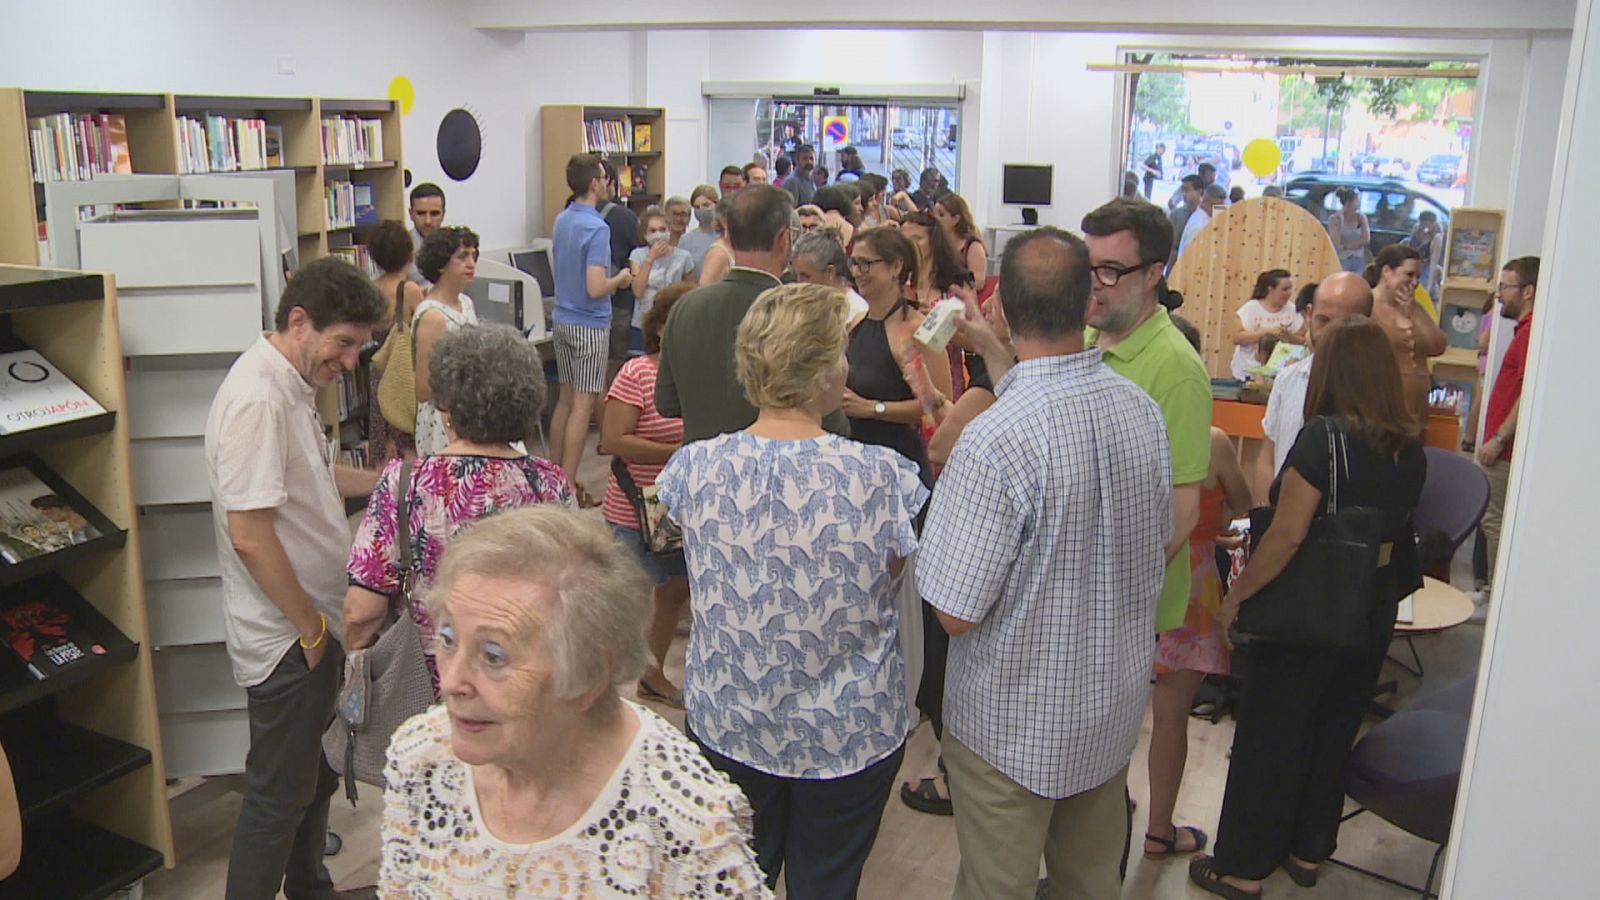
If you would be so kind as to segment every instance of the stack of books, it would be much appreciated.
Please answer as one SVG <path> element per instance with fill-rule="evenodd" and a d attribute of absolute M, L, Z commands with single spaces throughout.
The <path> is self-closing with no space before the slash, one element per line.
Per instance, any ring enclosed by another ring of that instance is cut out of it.
<path fill-rule="evenodd" d="M 281 129 L 259 118 L 233 118 L 207 114 L 203 119 L 181 116 L 177 118 L 177 137 L 179 148 L 179 174 L 192 174 L 263 170 L 275 165 L 281 165 L 281 153 L 272 153 L 269 145 L 281 147 Z"/>
<path fill-rule="evenodd" d="M 617 153 L 625 153 L 632 152 L 632 136 L 625 122 L 618 120 L 592 120 L 584 122 L 586 152 Z"/>
<path fill-rule="evenodd" d="M 337 181 L 329 183 L 326 187 L 326 220 L 328 229 L 348 228 L 355 226 L 356 222 L 354 186 L 349 182 Z"/>
<path fill-rule="evenodd" d="M 364 380 L 357 377 L 355 372 L 342 372 L 337 384 L 338 402 L 338 415 L 341 423 L 351 418 L 351 414 L 363 406 L 366 400 L 366 392 L 364 386 Z"/>
<path fill-rule="evenodd" d="M 86 180 L 101 174 L 129 174 L 133 173 L 125 116 L 110 114 L 60 114 L 28 119 L 28 128 L 33 180 L 37 183 Z"/>
<path fill-rule="evenodd" d="M 322 119 L 322 142 L 324 162 L 330 164 L 356 164 L 384 160 L 381 120 L 346 117 L 329 117 Z"/>

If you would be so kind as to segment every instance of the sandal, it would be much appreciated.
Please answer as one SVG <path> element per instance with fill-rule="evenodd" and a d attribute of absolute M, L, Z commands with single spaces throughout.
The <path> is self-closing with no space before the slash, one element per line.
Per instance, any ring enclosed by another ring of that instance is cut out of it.
<path fill-rule="evenodd" d="M 637 693 L 640 698 L 649 702 L 657 702 L 675 709 L 684 709 L 684 695 L 681 688 L 668 695 L 654 689 L 642 679 L 637 684 Z"/>
<path fill-rule="evenodd" d="M 1286 872 L 1294 883 L 1301 887 L 1313 887 L 1317 884 L 1319 873 L 1319 868 L 1309 868 L 1294 862 L 1288 857 L 1281 864 L 1281 868 Z"/>
<path fill-rule="evenodd" d="M 580 509 L 586 509 L 595 508 L 601 506 L 601 502 L 592 497 L 584 487 L 580 485 L 575 485 L 574 488 L 576 500 Z"/>
<path fill-rule="evenodd" d="M 1238 888 L 1223 881 L 1224 875 L 1216 870 L 1213 857 L 1202 854 L 1191 859 L 1189 866 L 1189 878 L 1192 883 L 1208 893 L 1231 900 L 1259 900 L 1263 893 L 1259 890 L 1253 892 Z"/>
<path fill-rule="evenodd" d="M 900 787 L 900 798 L 909 808 L 929 814 L 947 816 L 953 815 L 953 805 L 951 799 L 938 796 L 935 777 L 919 779 L 915 790 L 902 783 Z"/>
<path fill-rule="evenodd" d="M 1207 834 L 1194 826 L 1184 825 L 1176 827 L 1172 838 L 1163 838 L 1149 833 L 1145 833 L 1145 840 L 1160 845 L 1165 849 L 1157 852 L 1145 851 L 1144 855 L 1147 860 L 1159 860 L 1185 854 L 1203 851 L 1207 847 L 1208 839 Z M 1194 848 L 1187 850 L 1179 850 L 1177 844 L 1178 832 L 1187 831 L 1193 836 Z"/>

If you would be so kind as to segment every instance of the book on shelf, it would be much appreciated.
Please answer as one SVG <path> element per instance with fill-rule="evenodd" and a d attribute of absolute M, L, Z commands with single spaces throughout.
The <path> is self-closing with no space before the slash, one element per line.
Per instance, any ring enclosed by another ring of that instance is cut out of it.
<path fill-rule="evenodd" d="M 178 116 L 176 122 L 179 151 L 179 174 L 201 174 L 217 172 L 258 171 L 269 167 L 267 147 L 267 125 L 264 119 L 219 116 L 206 114 L 202 117 Z"/>
<path fill-rule="evenodd" d="M 339 460 L 341 464 L 349 467 L 362 469 L 369 468 L 370 458 L 370 451 L 368 442 L 364 441 L 356 445 L 340 448 L 339 453 Z"/>
<path fill-rule="evenodd" d="M 0 355 L 0 435 L 8 435 L 105 413 L 104 408 L 35 350 L 23 350 Z"/>
<path fill-rule="evenodd" d="M 355 223 L 355 193 L 353 183 L 346 181 L 336 181 L 327 184 L 325 190 L 327 228 L 332 229 L 353 227 Z"/>
<path fill-rule="evenodd" d="M 366 399 L 366 379 L 358 376 L 356 372 L 342 371 L 337 383 L 338 417 L 341 422 L 349 420 L 352 413 L 364 404 Z"/>
<path fill-rule="evenodd" d="M 75 616 L 57 592 L 32 583 L 18 593 L 32 593 L 0 610 L 0 634 L 11 653 L 25 665 L 33 679 L 41 681 L 97 656 L 105 656 L 108 652 L 104 643 L 79 617 Z"/>
<path fill-rule="evenodd" d="M 631 135 L 626 122 L 619 120 L 597 119 L 585 121 L 585 143 L 587 152 L 614 153 L 626 153 L 632 151 Z"/>
<path fill-rule="evenodd" d="M 619 193 L 621 197 L 626 198 L 632 195 L 634 183 L 633 178 L 633 172 L 631 167 L 623 166 L 618 168 Z"/>
<path fill-rule="evenodd" d="M 1493 279 L 1496 272 L 1495 263 L 1498 234 L 1498 228 L 1459 228 L 1455 231 L 1448 253 L 1446 277 L 1471 279 L 1486 282 Z"/>
<path fill-rule="evenodd" d="M 353 244 L 345 246 L 330 247 L 328 252 L 342 257 L 373 277 L 380 274 L 371 260 L 369 252 L 364 245 Z"/>
<path fill-rule="evenodd" d="M 1476 351 L 1483 315 L 1481 309 L 1457 304 L 1444 304 L 1441 310 L 1440 324 L 1447 337 L 1449 346 Z"/>
<path fill-rule="evenodd" d="M 283 131 L 282 126 L 274 125 L 266 125 L 264 132 L 264 151 L 266 158 L 266 163 L 269 168 L 281 168 L 285 166 L 285 158 L 283 146 Z"/>
<path fill-rule="evenodd" d="M 635 123 L 633 127 L 633 152 L 644 153 L 653 152 L 653 125 L 649 123 Z"/>
<path fill-rule="evenodd" d="M 353 216 L 354 224 L 358 226 L 376 225 L 378 220 L 375 197 L 375 189 L 373 185 L 353 181 L 352 186 L 354 211 Z"/>
<path fill-rule="evenodd" d="M 381 120 L 375 118 L 339 117 L 323 117 L 321 124 L 323 161 L 329 164 L 357 164 L 365 162 L 378 162 L 384 159 Z"/>
<path fill-rule="evenodd" d="M 99 538 L 103 534 L 90 519 L 88 511 L 78 508 L 46 484 L 26 466 L 18 465 L 0 469 L 0 558 L 11 564 L 43 556 Z"/>
<path fill-rule="evenodd" d="M 33 179 L 36 183 L 87 180 L 101 174 L 131 174 L 133 170 L 125 116 L 116 114 L 94 113 L 74 114 L 61 113 L 28 119 L 29 152 Z"/>

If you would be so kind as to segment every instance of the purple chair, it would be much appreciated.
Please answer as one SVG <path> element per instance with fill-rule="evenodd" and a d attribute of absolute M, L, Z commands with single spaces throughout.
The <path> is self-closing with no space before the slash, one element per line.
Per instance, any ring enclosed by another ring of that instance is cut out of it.
<path fill-rule="evenodd" d="M 1418 697 L 1387 720 L 1373 727 L 1355 744 L 1345 770 L 1344 792 L 1361 807 L 1344 817 L 1344 821 L 1368 811 L 1414 835 L 1439 845 L 1434 853 L 1425 885 L 1419 887 L 1334 858 L 1331 862 L 1394 885 L 1417 891 L 1422 898 L 1438 896 L 1431 890 L 1437 868 L 1448 841 L 1474 693 L 1476 677 L 1468 677 L 1437 692 Z"/>
<path fill-rule="evenodd" d="M 1444 542 L 1443 550 L 1449 557 L 1476 530 L 1487 507 L 1489 488 L 1486 476 L 1473 460 L 1458 453 L 1428 446 L 1425 450 L 1428 474 L 1413 518 L 1419 535 L 1437 532 Z M 1449 575 L 1447 570 L 1440 580 L 1448 581 Z"/>

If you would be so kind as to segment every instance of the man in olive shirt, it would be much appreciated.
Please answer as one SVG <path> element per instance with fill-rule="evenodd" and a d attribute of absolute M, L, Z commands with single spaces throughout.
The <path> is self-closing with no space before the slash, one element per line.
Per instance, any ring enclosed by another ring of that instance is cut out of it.
<path fill-rule="evenodd" d="M 1199 355 L 1172 323 L 1167 311 L 1158 301 L 1158 291 L 1174 238 L 1170 221 L 1161 209 L 1138 198 L 1118 198 L 1089 213 L 1081 223 L 1090 255 L 1093 288 L 1086 316 L 1106 364 L 1147 392 L 1161 409 L 1170 445 L 1173 527 L 1166 553 L 1168 562 L 1154 625 L 1158 634 L 1184 626 L 1189 603 L 1191 564 L 1188 540 L 1200 514 L 1200 491 L 1209 469 L 1212 404 L 1209 379 Z M 1149 761 L 1151 797 L 1145 852 L 1187 852 L 1205 848 L 1205 835 L 1193 827 L 1176 828 L 1171 820 L 1186 757 L 1188 712 L 1204 673 L 1184 668 L 1165 670 L 1158 652 L 1156 685 L 1152 695 L 1152 728 Z"/>
<path fill-rule="evenodd" d="M 746 312 L 762 292 L 780 285 L 779 277 L 788 264 L 791 236 L 792 197 L 782 188 L 758 184 L 745 187 L 736 194 L 725 223 L 735 262 L 723 281 L 688 292 L 672 309 L 664 330 L 654 400 L 660 415 L 684 420 L 684 444 L 745 428 L 755 421 L 757 410 L 748 400 L 734 373 L 733 349 L 736 332 Z M 850 429 L 842 411 L 833 411 L 823 421 L 825 429 L 846 436 Z"/>

